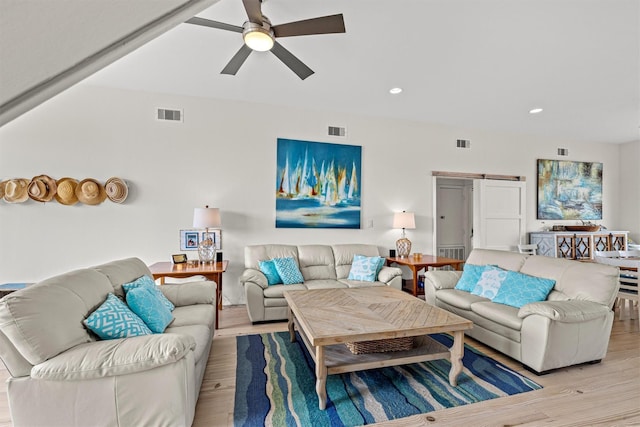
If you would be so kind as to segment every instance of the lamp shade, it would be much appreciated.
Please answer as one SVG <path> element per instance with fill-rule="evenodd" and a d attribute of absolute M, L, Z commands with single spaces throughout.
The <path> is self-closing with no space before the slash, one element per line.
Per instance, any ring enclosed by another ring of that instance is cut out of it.
<path fill-rule="evenodd" d="M 194 208 L 193 227 L 196 228 L 219 228 L 221 225 L 220 213 L 218 208 L 209 208 L 208 206 L 204 208 Z"/>
<path fill-rule="evenodd" d="M 415 229 L 415 216 L 413 212 L 406 212 L 398 212 L 394 213 L 393 228 L 412 229 Z"/>

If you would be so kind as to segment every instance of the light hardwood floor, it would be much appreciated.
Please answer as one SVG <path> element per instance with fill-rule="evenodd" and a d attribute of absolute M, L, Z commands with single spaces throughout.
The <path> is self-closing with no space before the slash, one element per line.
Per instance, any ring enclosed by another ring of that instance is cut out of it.
<path fill-rule="evenodd" d="M 543 376 L 537 376 L 524 369 L 521 364 L 468 337 L 466 342 L 517 371 L 522 373 L 542 385 L 543 389 L 527 393 L 429 413 L 380 424 L 386 426 L 517 426 L 640 426 L 640 341 L 639 320 L 626 318 L 619 320 L 617 312 L 607 356 L 600 364 L 565 368 Z M 256 325 L 251 325 L 244 306 L 224 307 L 220 320 L 220 328 L 216 333 L 197 406 L 194 427 L 233 426 L 236 348 L 235 337 L 241 335 L 287 330 L 285 322 Z M 5 390 L 0 393 L 0 427 L 11 426 Z M 0 371 L 0 380 L 6 379 L 7 373 L 3 367 Z"/>

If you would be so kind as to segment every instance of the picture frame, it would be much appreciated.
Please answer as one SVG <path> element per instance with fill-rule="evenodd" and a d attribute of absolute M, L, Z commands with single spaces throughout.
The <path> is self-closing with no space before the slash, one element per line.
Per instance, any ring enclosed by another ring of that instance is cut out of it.
<path fill-rule="evenodd" d="M 198 245 L 204 238 L 205 230 L 199 229 L 180 229 L 180 251 L 198 250 Z M 216 250 L 222 250 L 222 234 L 220 229 L 209 229 L 209 233 L 213 235 L 214 244 Z"/>
<path fill-rule="evenodd" d="M 179 264 L 186 263 L 187 261 L 187 255 L 185 254 L 173 254 L 172 256 L 172 260 L 173 264 Z"/>

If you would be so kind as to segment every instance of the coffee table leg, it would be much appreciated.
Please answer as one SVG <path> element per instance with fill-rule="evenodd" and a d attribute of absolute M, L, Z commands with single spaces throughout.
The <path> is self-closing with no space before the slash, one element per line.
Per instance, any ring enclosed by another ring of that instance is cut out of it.
<path fill-rule="evenodd" d="M 450 349 L 450 355 L 451 369 L 449 375 L 449 381 L 452 386 L 457 386 L 457 376 L 461 373 L 463 368 L 462 359 L 464 351 L 464 331 L 453 331 L 454 341 L 452 346 Z"/>
<path fill-rule="evenodd" d="M 291 309 L 289 307 L 288 312 L 288 328 L 290 335 L 290 342 L 295 342 L 296 340 L 294 328 L 293 314 Z"/>
<path fill-rule="evenodd" d="M 327 399 L 326 390 L 326 384 L 327 370 L 324 361 L 324 346 L 316 346 L 316 379 L 317 377 L 316 386 L 316 391 L 318 396 L 319 402 L 319 409 L 322 410 L 326 409 L 326 403 Z"/>

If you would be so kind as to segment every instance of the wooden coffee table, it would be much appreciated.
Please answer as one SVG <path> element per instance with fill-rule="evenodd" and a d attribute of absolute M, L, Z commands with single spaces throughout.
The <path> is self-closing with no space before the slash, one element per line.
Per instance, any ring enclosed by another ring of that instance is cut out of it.
<path fill-rule="evenodd" d="M 289 330 L 292 342 L 296 340 L 295 329 L 299 332 L 316 365 L 316 391 L 318 395 L 320 409 L 326 409 L 326 381 L 327 375 L 441 359 L 450 360 L 449 382 L 453 386 L 457 386 L 457 377 L 462 370 L 462 359 L 464 348 L 464 331 L 472 328 L 472 322 L 447 311 L 428 304 L 423 301 L 397 289 L 385 286 L 368 288 L 285 291 L 284 295 L 289 305 Z M 378 353 L 353 354 L 344 343 L 399 338 L 416 336 L 413 348 L 409 350 Z M 452 334 L 455 341 L 450 349 L 426 335 L 445 332 Z"/>

